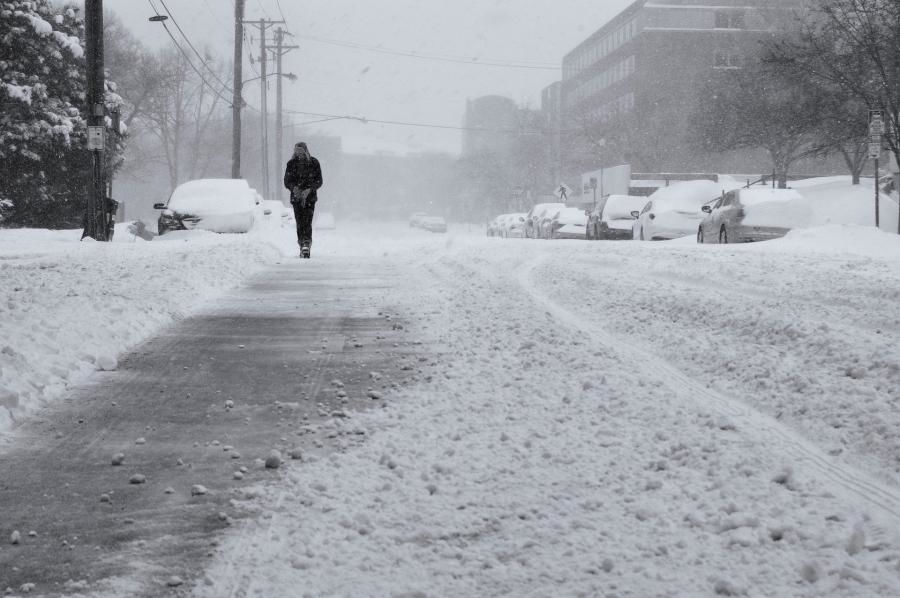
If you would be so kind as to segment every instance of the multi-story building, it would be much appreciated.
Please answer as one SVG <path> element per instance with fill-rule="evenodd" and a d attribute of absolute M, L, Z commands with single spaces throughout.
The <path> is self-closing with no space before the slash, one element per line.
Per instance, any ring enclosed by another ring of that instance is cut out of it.
<path fill-rule="evenodd" d="M 465 112 L 462 156 L 472 156 L 487 153 L 501 155 L 508 154 L 515 139 L 515 132 L 517 128 L 517 106 L 512 99 L 501 96 L 485 96 L 468 100 Z"/>
<path fill-rule="evenodd" d="M 601 131 L 604 123 L 622 119 L 628 123 L 624 141 L 620 139 L 616 150 L 622 154 L 605 160 L 632 162 L 635 169 L 652 172 L 720 170 L 735 172 L 753 171 L 764 172 L 767 165 L 764 155 L 753 152 L 742 152 L 731 155 L 699 156 L 687 141 L 687 127 L 699 94 L 715 70 L 738 68 L 759 50 L 761 41 L 775 36 L 775 25 L 794 4 L 792 0 L 637 0 L 564 57 L 561 95 L 563 130 L 571 134 L 592 121 Z"/>

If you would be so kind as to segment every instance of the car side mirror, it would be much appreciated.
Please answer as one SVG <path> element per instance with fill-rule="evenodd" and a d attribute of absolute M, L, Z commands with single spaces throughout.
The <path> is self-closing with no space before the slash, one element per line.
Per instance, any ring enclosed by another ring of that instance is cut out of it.
<path fill-rule="evenodd" d="M 638 211 L 633 211 L 629 214 L 631 214 L 632 218 L 637 219 L 640 217 L 640 212 Z"/>
<path fill-rule="evenodd" d="M 155 203 L 153 207 L 153 209 L 158 210 L 162 210 L 166 209 L 166 204 L 164 203 Z"/>
<path fill-rule="evenodd" d="M 702 212 L 703 212 L 708 214 L 712 212 L 712 207 L 708 205 L 705 205 L 701 207 Z"/>

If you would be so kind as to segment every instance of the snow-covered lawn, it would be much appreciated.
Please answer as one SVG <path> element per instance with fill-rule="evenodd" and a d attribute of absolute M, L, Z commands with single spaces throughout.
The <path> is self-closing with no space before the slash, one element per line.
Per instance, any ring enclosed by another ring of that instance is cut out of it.
<path fill-rule="evenodd" d="M 231 532 L 195 590 L 196 595 L 549 596 L 877 596 L 900 595 L 900 492 L 895 481 L 900 377 L 900 315 L 894 313 L 900 295 L 900 238 L 853 226 L 793 232 L 786 240 L 747 246 L 698 246 L 681 241 L 660 244 L 511 241 L 453 234 L 400 247 L 383 237 L 392 265 L 408 273 L 396 294 L 413 331 L 433 336 L 440 350 L 416 383 L 390 396 L 388 409 L 355 414 L 348 427 L 367 429 L 367 441 L 290 469 L 280 483 L 265 487 L 244 505 L 259 513 Z M 409 239 L 398 229 L 392 239 Z"/>

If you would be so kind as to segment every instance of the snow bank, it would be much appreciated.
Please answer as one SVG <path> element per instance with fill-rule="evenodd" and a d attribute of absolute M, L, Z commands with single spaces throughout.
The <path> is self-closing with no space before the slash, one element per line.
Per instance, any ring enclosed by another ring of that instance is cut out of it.
<path fill-rule="evenodd" d="M 812 226 L 832 224 L 874 226 L 875 200 L 874 185 L 872 179 L 864 179 L 860 185 L 852 185 L 851 177 L 825 177 L 793 182 L 791 186 L 809 200 L 813 213 Z M 896 200 L 886 194 L 880 194 L 880 228 L 885 231 L 894 233 L 898 232 L 898 213 Z"/>
<path fill-rule="evenodd" d="M 0 432 L 25 415 L 64 393 L 67 387 L 94 371 L 116 369 L 118 355 L 163 327 L 187 315 L 199 303 L 217 295 L 281 255 L 274 242 L 267 242 L 260 233 L 235 237 L 194 232 L 148 243 L 127 234 L 127 225 L 117 226 L 116 243 L 78 242 L 81 231 L 0 230 L 0 367 Z"/>

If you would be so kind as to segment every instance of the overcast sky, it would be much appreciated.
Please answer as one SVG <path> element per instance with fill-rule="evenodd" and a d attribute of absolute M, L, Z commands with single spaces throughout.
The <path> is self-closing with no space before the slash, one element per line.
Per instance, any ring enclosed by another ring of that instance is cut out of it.
<path fill-rule="evenodd" d="M 539 108 L 541 89 L 561 77 L 559 70 L 501 68 L 404 57 L 323 43 L 302 36 L 312 36 L 366 46 L 450 57 L 472 57 L 503 62 L 560 65 L 562 56 L 634 0 L 279 0 L 287 25 L 300 49 L 285 56 L 284 71 L 298 74 L 298 82 L 286 84 L 285 109 L 328 114 L 361 116 L 373 119 L 455 126 L 461 126 L 467 98 L 491 94 L 507 95 L 518 103 Z M 405 148 L 409 151 L 432 150 L 458 153 L 461 139 L 459 131 L 342 121 L 314 125 L 319 132 L 342 136 L 350 148 Z M 206 45 L 230 61 L 233 32 L 233 0 L 164 0 L 194 45 Z M 136 35 L 150 45 L 172 44 L 157 25 L 146 20 L 153 13 L 149 0 L 107 0 L 105 7 L 118 13 Z M 262 18 L 281 19 L 277 0 L 247 0 L 246 19 L 253 20 Z M 246 85 L 244 99 L 257 107 L 260 102 L 258 82 Z M 251 26 L 246 33 L 254 38 L 253 53 L 258 54 L 258 34 Z M 245 66 L 245 80 L 256 75 Z M 299 123 L 316 117 L 295 116 Z M 152 0 L 161 11 L 160 0 Z"/>

